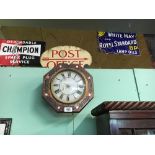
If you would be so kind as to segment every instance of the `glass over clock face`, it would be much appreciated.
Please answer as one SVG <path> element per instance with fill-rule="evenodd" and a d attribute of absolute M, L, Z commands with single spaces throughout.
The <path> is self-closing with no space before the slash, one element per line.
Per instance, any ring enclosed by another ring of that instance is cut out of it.
<path fill-rule="evenodd" d="M 79 100 L 84 95 L 85 91 L 85 82 L 83 77 L 77 72 L 71 70 L 67 70 L 65 71 L 59 72 L 54 78 L 51 82 L 51 91 L 54 97 L 59 101 L 63 103 L 70 104 L 75 102 Z"/>

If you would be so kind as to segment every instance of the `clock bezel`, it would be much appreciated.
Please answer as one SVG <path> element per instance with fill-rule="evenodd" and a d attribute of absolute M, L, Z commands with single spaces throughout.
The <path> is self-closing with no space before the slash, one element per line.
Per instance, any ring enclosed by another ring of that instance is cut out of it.
<path fill-rule="evenodd" d="M 43 97 L 49 104 L 51 106 L 58 112 L 65 112 L 65 106 L 66 108 L 68 107 L 72 108 L 72 110 L 68 112 L 80 112 L 88 103 L 93 97 L 94 95 L 93 83 L 93 79 L 92 77 L 85 69 L 78 65 L 74 64 L 69 65 L 67 64 L 59 64 L 51 70 L 46 74 L 44 76 L 43 80 L 43 84 L 42 95 Z M 68 71 L 69 70 L 75 72 L 80 75 L 83 79 L 85 84 L 85 88 L 84 93 L 78 100 L 72 103 L 65 103 L 60 101 L 56 99 L 52 93 L 51 88 L 51 82 L 56 76 L 57 74 L 61 73 L 59 72 Z"/>

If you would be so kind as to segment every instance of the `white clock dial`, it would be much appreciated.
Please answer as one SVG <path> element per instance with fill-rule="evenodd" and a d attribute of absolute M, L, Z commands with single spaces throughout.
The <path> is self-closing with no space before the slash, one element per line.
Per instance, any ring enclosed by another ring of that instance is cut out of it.
<path fill-rule="evenodd" d="M 81 75 L 76 72 L 69 70 L 61 72 L 56 75 L 51 83 L 51 89 L 52 93 L 57 100 L 64 103 L 73 103 L 79 100 L 84 94 L 85 88 L 85 84 L 84 80 Z"/>

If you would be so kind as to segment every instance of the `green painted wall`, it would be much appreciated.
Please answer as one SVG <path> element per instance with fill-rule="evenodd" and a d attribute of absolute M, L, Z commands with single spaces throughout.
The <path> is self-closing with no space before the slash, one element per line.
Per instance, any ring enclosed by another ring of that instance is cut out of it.
<path fill-rule="evenodd" d="M 155 69 L 134 69 L 137 82 L 139 95 L 140 96 L 140 100 L 143 101 L 155 101 Z"/>
<path fill-rule="evenodd" d="M 121 101 L 138 101 L 138 95 L 135 82 L 133 71 L 132 69 L 88 69 L 87 71 L 93 76 L 94 80 L 94 98 L 80 113 L 76 114 L 63 114 L 57 113 L 42 99 L 41 95 L 41 91 L 43 76 L 50 69 L 42 68 L 12 68 L 6 67 L 4 68 L 0 68 L 0 118 L 13 118 L 11 133 L 13 135 L 25 135 L 56 134 L 68 134 L 83 135 L 92 134 L 96 134 L 96 123 L 95 118 L 91 116 L 90 111 L 96 106 L 104 101 L 120 100 Z M 135 76 L 137 80 L 138 88 L 139 93 L 140 91 L 140 97 L 143 100 L 154 100 L 155 98 L 153 92 L 155 85 L 154 78 L 155 80 L 155 71 L 150 69 L 150 70 L 135 69 Z M 151 91 L 151 95 L 150 93 L 145 93 Z"/>

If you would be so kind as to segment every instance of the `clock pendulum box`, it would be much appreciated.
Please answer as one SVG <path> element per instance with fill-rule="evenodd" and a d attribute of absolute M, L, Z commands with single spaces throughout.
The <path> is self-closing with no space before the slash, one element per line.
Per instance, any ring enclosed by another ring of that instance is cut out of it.
<path fill-rule="evenodd" d="M 78 65 L 74 64 L 69 65 L 67 64 L 59 64 L 51 70 L 48 73 L 44 75 L 43 80 L 42 97 L 46 100 L 48 104 L 52 107 L 58 112 L 80 112 L 88 103 L 93 97 L 94 95 L 93 82 L 93 78 L 85 69 Z"/>

